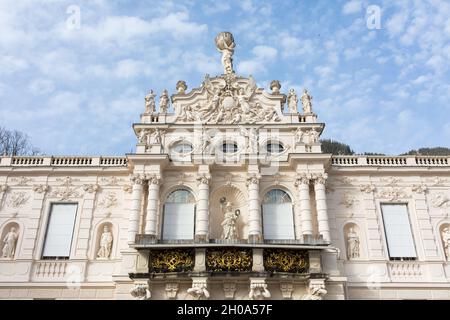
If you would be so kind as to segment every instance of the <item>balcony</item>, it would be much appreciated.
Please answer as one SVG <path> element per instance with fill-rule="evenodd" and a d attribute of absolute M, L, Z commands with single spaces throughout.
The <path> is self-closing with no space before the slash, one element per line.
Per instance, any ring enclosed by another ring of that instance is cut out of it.
<path fill-rule="evenodd" d="M 303 248 L 326 247 L 331 243 L 326 241 L 320 236 L 305 236 L 304 239 L 297 239 L 293 240 L 289 239 L 269 240 L 266 239 L 261 241 L 253 242 L 246 239 L 211 239 L 208 241 L 200 241 L 192 239 L 174 240 L 155 239 L 153 235 L 140 234 L 136 235 L 135 244 L 130 246 L 137 249 L 155 248 L 162 247 L 168 248 L 173 247 L 192 247 L 190 248 L 198 247 L 240 247 L 261 248 L 282 247 Z"/>

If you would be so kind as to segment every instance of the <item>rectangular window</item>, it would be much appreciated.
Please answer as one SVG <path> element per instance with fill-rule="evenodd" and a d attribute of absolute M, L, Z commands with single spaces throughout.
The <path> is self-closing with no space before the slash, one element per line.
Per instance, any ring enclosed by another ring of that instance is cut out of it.
<path fill-rule="evenodd" d="M 391 260 L 413 260 L 417 257 L 408 213 L 407 204 L 381 204 L 381 209 L 383 218 L 386 237 L 388 248 L 389 256 Z"/>
<path fill-rule="evenodd" d="M 77 204 L 52 204 L 50 214 L 42 258 L 45 259 L 60 259 L 69 258 L 74 228 L 76 212 L 77 212 Z"/>
<path fill-rule="evenodd" d="M 292 209 L 292 203 L 291 202 L 287 203 L 283 203 L 277 204 L 273 203 L 267 204 L 263 204 L 263 225 L 264 239 L 271 240 L 282 240 L 295 239 L 293 218 Z"/>
<path fill-rule="evenodd" d="M 194 238 L 195 203 L 166 203 L 164 210 L 163 238 L 165 240 L 186 240 Z"/>

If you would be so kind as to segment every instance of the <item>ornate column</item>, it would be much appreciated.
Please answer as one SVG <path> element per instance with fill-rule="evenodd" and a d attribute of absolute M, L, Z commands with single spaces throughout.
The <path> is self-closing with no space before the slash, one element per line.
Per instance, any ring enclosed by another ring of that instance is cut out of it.
<path fill-rule="evenodd" d="M 325 241 L 330 241 L 330 232 L 328 218 L 326 198 L 326 192 L 325 187 L 327 176 L 326 174 L 319 174 L 314 176 L 314 186 L 316 202 L 317 213 L 318 227 L 319 234 L 322 236 Z"/>
<path fill-rule="evenodd" d="M 297 178 L 295 184 L 299 190 L 299 199 L 301 222 L 301 228 L 303 236 L 308 235 L 312 235 L 313 233 L 312 216 L 310 204 L 310 191 L 309 186 L 310 182 L 310 178 L 307 174 L 303 174 Z"/>
<path fill-rule="evenodd" d="M 135 175 L 131 178 L 132 186 L 133 184 L 132 191 L 132 200 L 130 213 L 129 218 L 128 241 L 129 244 L 135 243 L 135 237 L 138 232 L 139 228 L 139 220 L 142 200 L 143 186 L 142 187 L 143 181 L 143 175 Z"/>
<path fill-rule="evenodd" d="M 203 173 L 197 177 L 199 193 L 198 192 L 199 197 L 197 206 L 196 219 L 196 226 L 195 237 L 197 241 L 208 241 L 209 237 L 209 185 L 211 177 L 208 173 Z"/>
<path fill-rule="evenodd" d="M 302 239 L 302 224 L 301 209 L 300 202 L 296 200 L 294 203 L 294 208 L 293 206 L 294 214 L 294 223 L 295 235 L 295 239 Z"/>
<path fill-rule="evenodd" d="M 146 175 L 146 179 L 148 180 L 148 194 L 147 209 L 145 229 L 145 234 L 150 235 L 155 238 L 157 237 L 157 223 L 158 217 L 159 199 L 160 185 L 161 177 L 155 173 L 150 175 Z"/>
<path fill-rule="evenodd" d="M 248 238 L 249 242 L 255 242 L 262 240 L 262 229 L 261 206 L 259 196 L 259 181 L 261 176 L 256 173 L 252 173 L 247 178 L 247 184 L 249 196 L 248 200 L 249 212 L 248 222 L 249 226 L 249 231 Z"/>

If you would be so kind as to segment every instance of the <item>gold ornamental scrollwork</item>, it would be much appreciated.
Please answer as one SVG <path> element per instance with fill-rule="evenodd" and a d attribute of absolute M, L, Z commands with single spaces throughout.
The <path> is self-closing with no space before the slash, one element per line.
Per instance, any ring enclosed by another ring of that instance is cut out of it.
<path fill-rule="evenodd" d="M 152 273 L 179 272 L 185 272 L 192 271 L 194 266 L 194 254 L 193 250 L 151 250 L 149 256 L 150 260 L 149 267 L 149 271 Z"/>
<path fill-rule="evenodd" d="M 206 267 L 208 271 L 217 272 L 222 272 L 237 271 L 242 272 L 251 271 L 252 267 L 252 251 L 249 249 L 219 249 L 215 250 L 206 250 Z"/>
<path fill-rule="evenodd" d="M 263 254 L 264 260 L 264 266 L 266 271 L 275 272 L 301 273 L 300 274 L 308 273 L 309 265 L 308 253 L 304 250 L 294 250 L 272 249 L 265 249 Z"/>

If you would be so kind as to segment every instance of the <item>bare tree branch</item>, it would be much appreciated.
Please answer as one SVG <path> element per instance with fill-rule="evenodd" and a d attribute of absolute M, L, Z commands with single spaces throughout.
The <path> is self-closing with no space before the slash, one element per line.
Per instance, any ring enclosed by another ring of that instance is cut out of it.
<path fill-rule="evenodd" d="M 23 155 L 36 155 L 41 154 L 39 150 L 32 146 L 28 135 L 24 133 L 17 130 L 9 130 L 3 127 L 0 127 L 0 155 L 12 156 Z"/>

